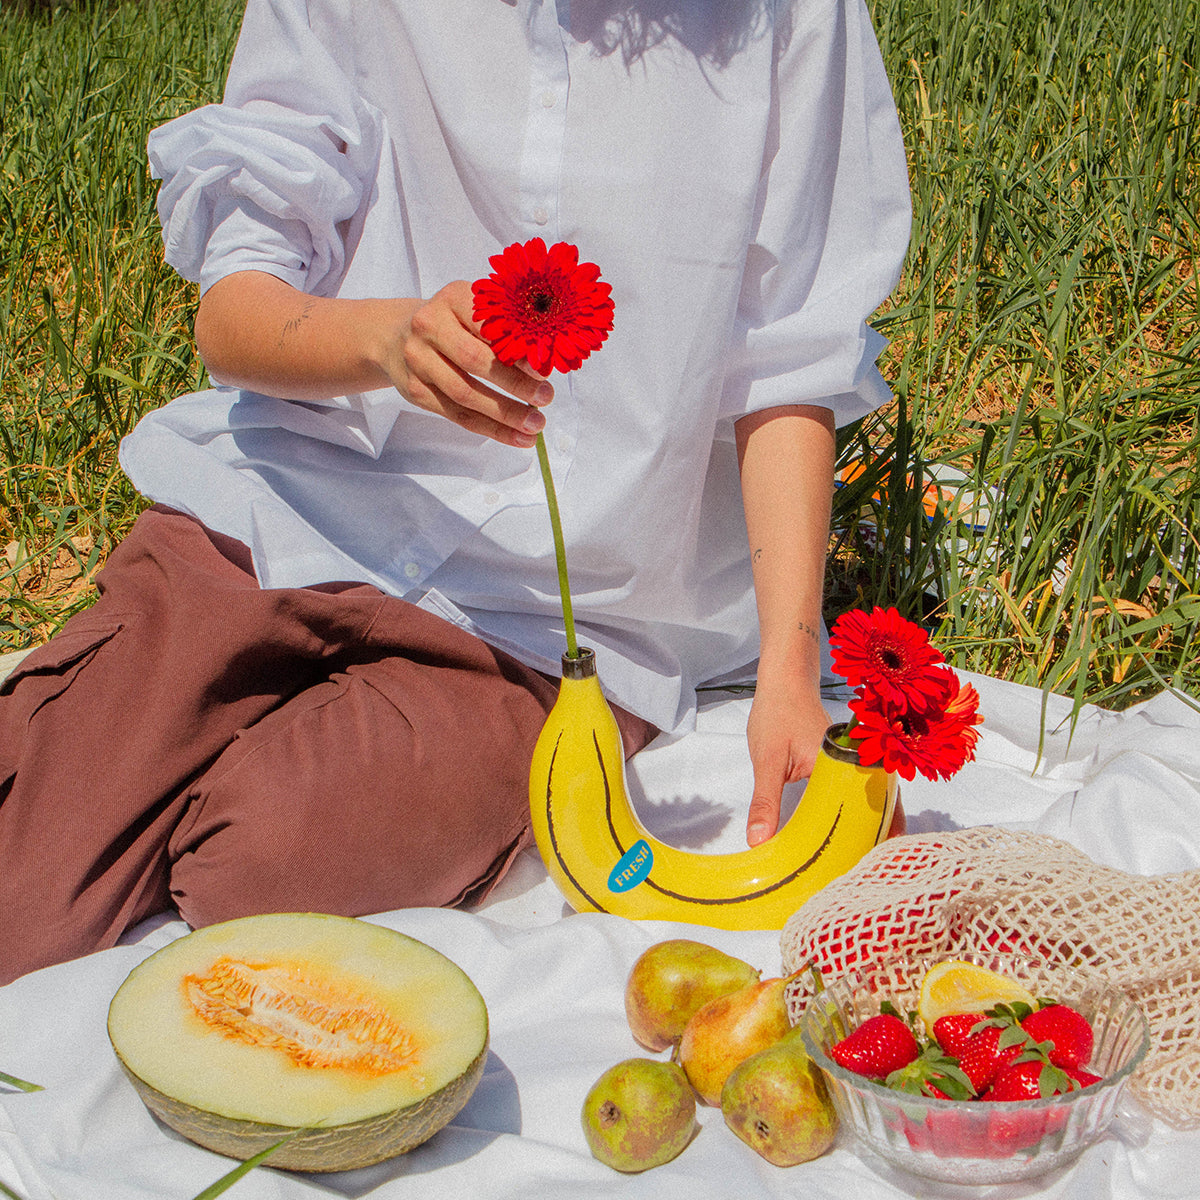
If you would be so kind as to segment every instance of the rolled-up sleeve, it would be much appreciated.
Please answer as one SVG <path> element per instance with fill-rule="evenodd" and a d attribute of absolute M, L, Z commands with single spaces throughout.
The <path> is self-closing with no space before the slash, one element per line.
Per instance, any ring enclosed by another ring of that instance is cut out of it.
<path fill-rule="evenodd" d="M 897 282 L 910 235 L 911 211 L 905 154 L 895 107 L 875 37 L 862 0 L 817 0 L 796 5 L 793 26 L 781 38 L 770 140 L 764 162 L 755 235 L 748 251 L 738 310 L 738 326 L 722 401 L 722 416 L 730 420 L 757 409 L 809 402 L 833 409 L 838 425 L 860 418 L 887 401 L 891 394 L 874 364 L 887 342 L 865 322 Z"/>
<path fill-rule="evenodd" d="M 307 22 L 306 5 L 295 0 L 249 0 L 222 103 L 197 109 L 152 131 L 147 144 L 152 176 L 162 181 L 157 200 L 166 260 L 182 275 L 206 289 L 223 276 L 242 270 L 262 270 L 314 295 L 333 291 L 344 267 L 346 225 L 360 209 L 364 191 L 378 168 L 382 132 L 380 116 L 359 97 L 330 53 L 314 35 Z"/>

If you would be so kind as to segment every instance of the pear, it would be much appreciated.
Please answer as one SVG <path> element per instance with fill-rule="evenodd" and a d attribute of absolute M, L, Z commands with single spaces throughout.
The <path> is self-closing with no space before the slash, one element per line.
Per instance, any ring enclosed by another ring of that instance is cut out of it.
<path fill-rule="evenodd" d="M 674 1045 L 680 1038 L 688 1021 L 697 1010 L 710 1001 L 758 981 L 759 972 L 747 963 L 710 946 L 688 939 L 673 939 L 652 945 L 636 961 L 628 978 L 625 991 L 625 1010 L 630 1028 L 636 1040 L 647 1049 L 659 1051 Z"/>
<path fill-rule="evenodd" d="M 773 1045 L 747 1058 L 732 1070 L 722 1089 L 721 1105 L 725 1123 L 737 1136 L 771 1164 L 787 1167 L 816 1158 L 830 1148 L 836 1136 L 837 1118 L 818 1067 L 810 1060 L 796 1027 Z"/>
<path fill-rule="evenodd" d="M 684 1149 L 697 1129 L 695 1099 L 684 1072 L 673 1062 L 633 1057 L 610 1068 L 594 1084 L 585 1098 L 581 1116 L 585 1137 L 593 1156 L 612 1168 L 625 1173 L 639 1172 L 671 1161 Z"/>
<path fill-rule="evenodd" d="M 730 1073 L 743 1060 L 777 1042 L 791 1028 L 784 997 L 788 976 L 758 982 L 709 1002 L 694 1013 L 684 1030 L 678 1046 L 678 1061 L 701 1099 L 709 1105 L 719 1105 L 723 1086 Z"/>

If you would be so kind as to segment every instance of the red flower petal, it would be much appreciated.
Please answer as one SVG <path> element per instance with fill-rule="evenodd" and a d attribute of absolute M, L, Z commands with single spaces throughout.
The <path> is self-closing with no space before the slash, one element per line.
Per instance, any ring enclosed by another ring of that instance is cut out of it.
<path fill-rule="evenodd" d="M 563 241 L 548 250 L 540 237 L 514 244 L 488 259 L 494 273 L 473 283 L 473 317 L 481 325 L 481 336 L 488 341 L 500 361 L 511 364 L 526 360 L 534 370 L 546 377 L 554 369 L 564 372 L 576 369 L 591 352 L 600 348 L 612 328 L 614 307 L 609 284 L 599 282 L 599 268 L 593 263 L 579 263 L 577 247 Z"/>
<path fill-rule="evenodd" d="M 942 667 L 934 670 L 941 692 L 941 703 L 930 710 L 922 711 L 892 707 L 881 701 L 878 695 L 870 692 L 849 703 L 857 721 L 849 732 L 858 742 L 860 761 L 865 765 L 879 765 L 911 781 L 917 772 L 931 780 L 951 778 L 966 762 L 974 760 L 978 734 L 974 727 L 982 719 L 977 712 L 978 695 L 970 685 L 962 686 L 952 670 Z"/>
<path fill-rule="evenodd" d="M 852 685 L 875 693 L 883 703 L 900 709 L 927 710 L 942 698 L 942 682 L 934 669 L 944 661 L 944 656 L 929 643 L 926 631 L 901 617 L 895 608 L 883 609 L 876 607 L 870 615 L 860 610 L 849 611 L 836 620 L 829 633 L 834 669 Z"/>

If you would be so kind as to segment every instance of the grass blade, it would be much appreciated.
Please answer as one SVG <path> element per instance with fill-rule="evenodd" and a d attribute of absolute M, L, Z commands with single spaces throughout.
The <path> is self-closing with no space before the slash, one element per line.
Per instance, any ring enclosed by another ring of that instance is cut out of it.
<path fill-rule="evenodd" d="M 0 1084 L 5 1084 L 16 1088 L 22 1091 L 31 1093 L 43 1090 L 42 1086 L 15 1077 L 4 1072 L 0 1071 Z"/>
<path fill-rule="evenodd" d="M 304 1130 L 297 1129 L 275 1143 L 239 1164 L 196 1196 L 192 1200 L 214 1200 L 257 1166 L 268 1160 L 273 1153 Z"/>

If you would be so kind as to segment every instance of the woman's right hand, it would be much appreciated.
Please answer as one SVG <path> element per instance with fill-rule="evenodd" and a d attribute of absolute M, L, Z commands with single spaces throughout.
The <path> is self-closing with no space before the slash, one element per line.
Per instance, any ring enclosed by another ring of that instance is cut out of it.
<path fill-rule="evenodd" d="M 553 387 L 530 369 L 502 363 L 479 334 L 479 325 L 473 320 L 471 285 L 461 279 L 445 286 L 427 301 L 401 301 L 406 310 L 382 352 L 382 365 L 398 390 L 414 405 L 437 414 L 470 431 L 507 444 L 524 447 L 532 446 L 546 419 L 539 410 L 553 399 Z"/>
<path fill-rule="evenodd" d="M 392 385 L 412 404 L 482 436 L 516 447 L 531 447 L 546 420 L 540 410 L 553 398 L 553 386 L 529 369 L 499 362 L 472 317 L 472 287 L 463 279 L 447 285 L 429 299 L 334 299 L 310 296 L 266 272 L 246 271 L 223 277 L 205 292 L 196 316 L 195 338 L 202 360 L 218 381 L 287 399 L 321 400 Z"/>

